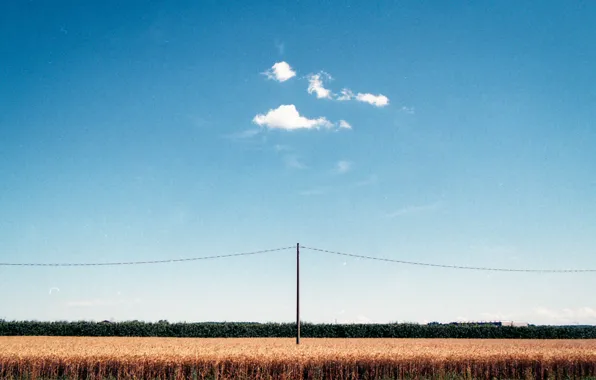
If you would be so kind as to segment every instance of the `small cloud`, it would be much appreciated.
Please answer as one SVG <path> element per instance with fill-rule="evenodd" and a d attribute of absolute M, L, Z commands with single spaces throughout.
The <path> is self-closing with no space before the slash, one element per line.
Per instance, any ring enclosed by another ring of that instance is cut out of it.
<path fill-rule="evenodd" d="M 413 215 L 428 212 L 436 211 L 442 207 L 442 202 L 435 202 L 429 204 L 413 206 L 409 206 L 401 208 L 394 212 L 387 215 L 390 219 L 398 216 L 409 215 Z"/>
<path fill-rule="evenodd" d="M 402 106 L 401 109 L 401 111 L 406 113 L 409 114 L 415 114 L 415 108 L 413 107 Z"/>
<path fill-rule="evenodd" d="M 352 127 L 348 122 L 344 120 L 340 120 L 339 123 L 339 127 L 341 128 L 348 129 L 352 129 Z"/>
<path fill-rule="evenodd" d="M 368 103 L 377 107 L 383 107 L 389 104 L 389 99 L 385 96 L 381 94 L 377 95 L 375 95 L 368 93 L 358 93 L 355 97 L 357 101 Z"/>
<path fill-rule="evenodd" d="M 309 119 L 300 115 L 293 103 L 289 105 L 282 105 L 275 109 L 271 109 L 265 114 L 258 114 L 253 118 L 253 122 L 260 126 L 265 126 L 272 129 L 282 129 L 286 130 L 305 129 L 317 129 L 321 127 L 325 127 L 328 128 L 334 125 L 324 117 L 320 117 L 316 119 Z"/>
<path fill-rule="evenodd" d="M 53 291 L 55 292 L 59 292 L 60 290 L 60 289 L 56 287 L 53 287 L 49 289 L 49 295 L 51 295 Z"/>
<path fill-rule="evenodd" d="M 307 77 L 309 81 L 308 92 L 310 94 L 316 94 L 317 98 L 322 99 L 331 99 L 339 101 L 349 101 L 354 99 L 360 102 L 368 103 L 377 107 L 383 107 L 389 105 L 389 98 L 386 96 L 381 94 L 375 95 L 371 93 L 357 93 L 356 96 L 350 88 L 343 88 L 339 94 L 335 94 L 330 90 L 324 87 L 323 82 L 324 78 L 333 79 L 330 74 L 322 71 L 317 74 L 311 74 Z M 403 111 L 409 110 L 411 109 L 406 107 Z"/>
<path fill-rule="evenodd" d="M 389 105 L 389 98 L 381 94 L 376 95 L 369 93 L 359 93 L 355 95 L 353 91 L 347 88 L 341 90 L 340 95 L 336 97 L 336 100 L 341 101 L 349 101 L 354 99 L 360 102 L 368 103 L 377 107 L 383 107 Z M 410 113 L 413 113 L 413 108 L 402 107 L 402 111 Z"/>
<path fill-rule="evenodd" d="M 278 62 L 273 65 L 270 69 L 263 73 L 270 79 L 275 80 L 279 82 L 284 82 L 290 79 L 296 75 L 296 73 L 287 62 L 283 61 L 282 62 Z"/>
<path fill-rule="evenodd" d="M 310 94 L 315 93 L 318 99 L 322 99 L 326 98 L 327 99 L 331 99 L 332 95 L 331 91 L 327 89 L 323 86 L 322 76 L 325 76 L 331 79 L 330 75 L 323 72 L 311 75 L 308 77 L 309 81 L 308 92 Z"/>
<path fill-rule="evenodd" d="M 337 173 L 342 174 L 346 173 L 351 170 L 352 164 L 350 161 L 340 160 L 342 161 L 338 161 L 336 165 L 336 169 Z"/>
<path fill-rule="evenodd" d="M 353 99 L 354 98 L 354 94 L 353 93 L 350 89 L 345 88 L 341 90 L 341 95 L 336 98 L 339 101 L 348 101 Z"/>

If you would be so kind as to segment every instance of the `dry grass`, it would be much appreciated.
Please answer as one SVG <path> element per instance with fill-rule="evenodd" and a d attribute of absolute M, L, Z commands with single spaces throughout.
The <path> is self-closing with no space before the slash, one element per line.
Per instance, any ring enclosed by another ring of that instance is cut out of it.
<path fill-rule="evenodd" d="M 580 340 L 466 340 L 444 339 L 303 339 L 301 346 L 296 346 L 294 340 L 260 338 L 238 339 L 150 338 L 26 337 L 0 337 L 0 378 L 26 377 L 31 378 L 207 378 L 228 379 L 249 378 L 272 379 L 374 379 L 407 378 L 496 378 L 583 378 L 596 375 L 596 341 Z"/>

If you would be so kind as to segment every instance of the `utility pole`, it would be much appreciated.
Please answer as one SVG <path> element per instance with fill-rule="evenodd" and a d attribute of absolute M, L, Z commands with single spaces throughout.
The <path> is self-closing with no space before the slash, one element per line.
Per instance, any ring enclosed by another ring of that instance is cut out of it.
<path fill-rule="evenodd" d="M 296 344 L 299 345 L 300 343 L 300 246 L 297 242 L 296 251 L 296 329 L 297 327 L 296 334 Z"/>

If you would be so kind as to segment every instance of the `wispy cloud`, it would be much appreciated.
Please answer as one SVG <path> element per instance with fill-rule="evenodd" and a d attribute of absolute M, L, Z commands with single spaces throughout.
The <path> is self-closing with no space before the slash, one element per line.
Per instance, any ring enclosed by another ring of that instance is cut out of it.
<path fill-rule="evenodd" d="M 342 174 L 349 172 L 351 170 L 352 164 L 350 161 L 342 160 L 341 160 L 336 163 L 336 169 L 335 169 L 337 173 Z"/>
<path fill-rule="evenodd" d="M 282 105 L 275 109 L 271 109 L 265 114 L 257 114 L 252 121 L 258 125 L 267 127 L 273 129 L 293 130 L 300 129 L 317 129 L 321 127 L 329 128 L 334 125 L 324 117 L 320 117 L 315 119 L 310 119 L 300 115 L 294 104 L 289 105 Z"/>
<path fill-rule="evenodd" d="M 341 128 L 348 129 L 352 129 L 352 126 L 348 122 L 344 120 L 340 120 L 339 123 L 339 127 Z"/>
<path fill-rule="evenodd" d="M 390 218 L 407 215 L 414 215 L 429 212 L 435 211 L 439 209 L 443 206 L 443 202 L 436 202 L 422 205 L 417 205 L 407 206 L 399 209 L 387 215 Z"/>
<path fill-rule="evenodd" d="M 330 90 L 325 88 L 323 84 L 323 77 L 331 79 L 330 75 L 324 72 L 317 74 L 312 74 L 308 77 L 309 85 L 307 90 L 309 94 L 316 94 L 316 97 L 320 99 L 331 99 L 333 95 Z"/>
<path fill-rule="evenodd" d="M 309 76 L 309 84 L 308 91 L 310 94 L 315 93 L 319 99 L 320 98 L 333 99 L 339 101 L 349 101 L 354 100 L 370 104 L 379 107 L 386 107 L 389 103 L 389 98 L 381 93 L 377 95 L 370 93 L 360 93 L 355 94 L 350 88 L 343 88 L 339 94 L 335 94 L 330 90 L 323 86 L 322 75 L 332 78 L 329 74 L 323 72 L 319 74 Z M 403 111 L 411 109 L 406 107 Z"/>
<path fill-rule="evenodd" d="M 413 107 L 402 106 L 400 110 L 405 113 L 410 114 L 415 114 L 415 108 Z"/>
<path fill-rule="evenodd" d="M 345 88 L 341 90 L 341 95 L 337 96 L 336 100 L 337 99 L 339 101 L 348 101 L 353 99 L 354 98 L 354 94 L 353 93 L 350 89 Z"/>
<path fill-rule="evenodd" d="M 283 61 L 282 62 L 278 62 L 274 64 L 271 68 L 263 73 L 270 79 L 275 80 L 279 82 L 284 82 L 290 79 L 296 75 L 296 73 L 287 62 Z"/>

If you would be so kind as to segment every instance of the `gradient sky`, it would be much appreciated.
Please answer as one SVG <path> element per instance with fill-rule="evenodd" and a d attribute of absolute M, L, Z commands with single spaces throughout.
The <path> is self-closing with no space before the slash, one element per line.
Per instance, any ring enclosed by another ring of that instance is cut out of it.
<path fill-rule="evenodd" d="M 235 2 L 5 1 L 0 6 L 0 227 L 0 262 L 50 263 L 154 260 L 229 254 L 300 244 L 349 253 L 431 263 L 511 268 L 596 269 L 596 4 L 591 2 L 521 2 L 367 1 Z M 173 264 L 108 267 L 0 267 L 0 318 L 50 320 L 293 321 L 295 296 L 295 256 L 292 250 L 252 256 Z M 480 272 L 421 267 L 362 260 L 302 250 L 302 317 L 310 322 L 417 322 L 465 320 L 511 320 L 542 324 L 596 324 L 596 273 L 545 274 Z"/>

